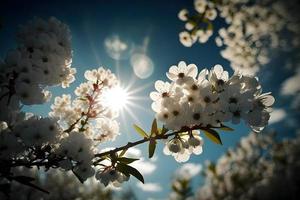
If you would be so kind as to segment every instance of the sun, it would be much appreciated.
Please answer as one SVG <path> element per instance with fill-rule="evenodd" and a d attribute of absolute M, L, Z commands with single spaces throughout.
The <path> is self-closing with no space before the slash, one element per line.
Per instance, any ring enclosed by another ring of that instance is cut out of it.
<path fill-rule="evenodd" d="M 107 90 L 104 94 L 104 97 L 105 105 L 110 108 L 110 109 L 119 111 L 123 109 L 128 105 L 129 101 L 129 93 L 123 88 L 119 86 Z"/>

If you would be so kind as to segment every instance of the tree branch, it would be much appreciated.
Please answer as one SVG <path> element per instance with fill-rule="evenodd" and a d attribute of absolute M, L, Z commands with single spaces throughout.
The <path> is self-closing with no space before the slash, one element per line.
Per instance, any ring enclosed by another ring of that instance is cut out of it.
<path fill-rule="evenodd" d="M 184 131 L 175 131 L 177 132 L 172 132 L 168 134 L 162 135 L 156 135 L 155 137 L 151 137 L 142 139 L 135 142 L 128 142 L 127 144 L 120 147 L 116 148 L 115 149 L 100 153 L 96 154 L 95 153 L 95 157 L 104 157 L 102 156 L 113 154 L 119 152 L 119 151 L 127 149 L 138 145 L 143 143 L 147 142 L 152 139 L 166 139 L 171 136 L 177 134 Z"/>
<path fill-rule="evenodd" d="M 157 139 L 166 139 L 171 136 L 184 132 L 186 132 L 196 130 L 210 130 L 213 128 L 227 128 L 229 127 L 225 126 L 222 124 L 220 127 L 210 126 L 203 127 L 199 125 L 196 125 L 190 128 L 191 127 L 182 127 L 180 130 L 176 131 L 166 134 L 160 134 L 153 137 L 150 137 L 139 140 L 135 142 L 129 142 L 125 145 L 122 146 L 105 152 L 100 153 L 93 155 L 96 157 L 102 157 L 106 155 L 110 155 L 126 149 L 133 147 L 138 145 L 149 141 L 152 139 L 156 140 Z M 96 163 L 97 161 L 93 162 Z"/>

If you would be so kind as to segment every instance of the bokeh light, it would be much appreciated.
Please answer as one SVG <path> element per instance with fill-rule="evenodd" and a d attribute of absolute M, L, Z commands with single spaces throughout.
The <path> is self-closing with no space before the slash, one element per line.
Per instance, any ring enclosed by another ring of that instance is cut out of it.
<path fill-rule="evenodd" d="M 115 60 L 127 59 L 130 55 L 133 49 L 133 44 L 130 42 L 126 40 L 121 39 L 119 35 L 114 35 L 107 37 L 104 41 L 105 50 L 110 57 Z"/>
<path fill-rule="evenodd" d="M 130 62 L 133 68 L 135 75 L 141 79 L 145 79 L 151 76 L 154 70 L 154 65 L 151 59 L 145 54 L 139 53 L 135 53 L 137 54 L 133 54 L 130 60 Z"/>

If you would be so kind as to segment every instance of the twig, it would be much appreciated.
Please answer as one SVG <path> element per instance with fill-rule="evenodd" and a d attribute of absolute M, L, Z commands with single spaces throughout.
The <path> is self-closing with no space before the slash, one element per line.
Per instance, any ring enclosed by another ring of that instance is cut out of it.
<path fill-rule="evenodd" d="M 113 154 L 119 152 L 119 151 L 127 149 L 138 145 L 149 141 L 152 139 L 166 139 L 171 136 L 175 135 L 179 133 L 188 131 L 189 130 L 194 130 L 197 128 L 195 127 L 191 128 L 184 128 L 178 131 L 175 131 L 167 134 L 161 135 L 157 135 L 153 137 L 150 137 L 139 140 L 135 142 L 128 142 L 127 144 L 120 147 L 116 148 L 115 149 L 100 153 L 93 155 L 96 157 L 104 157 L 102 156 Z"/>

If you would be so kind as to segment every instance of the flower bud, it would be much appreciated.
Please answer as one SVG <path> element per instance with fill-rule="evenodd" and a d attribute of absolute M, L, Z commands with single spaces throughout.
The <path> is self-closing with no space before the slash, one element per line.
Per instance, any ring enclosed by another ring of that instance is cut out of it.
<path fill-rule="evenodd" d="M 190 145 L 189 145 L 188 141 L 184 140 L 183 142 L 182 140 L 182 144 L 183 148 L 188 149 L 189 149 Z"/>
<path fill-rule="evenodd" d="M 182 144 L 180 140 L 178 139 L 174 139 L 170 141 L 168 145 L 169 150 L 174 153 L 176 153 L 180 152 L 182 148 Z"/>
<path fill-rule="evenodd" d="M 200 139 L 195 137 L 190 137 L 188 140 L 189 145 L 193 146 L 194 147 L 199 146 L 201 143 Z"/>

